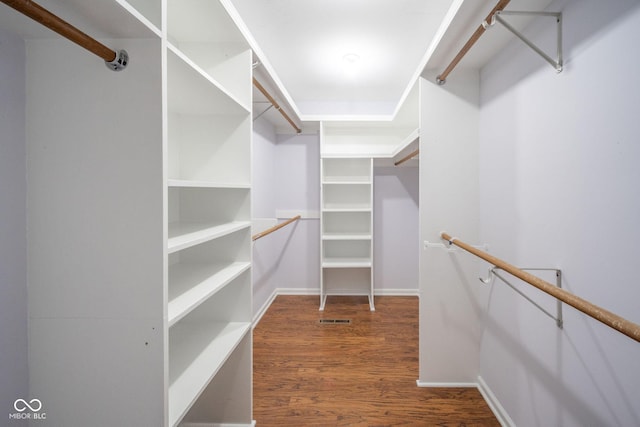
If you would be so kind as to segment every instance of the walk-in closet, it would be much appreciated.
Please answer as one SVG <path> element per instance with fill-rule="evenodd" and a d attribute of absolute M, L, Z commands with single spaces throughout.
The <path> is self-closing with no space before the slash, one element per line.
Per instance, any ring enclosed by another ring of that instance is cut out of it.
<path fill-rule="evenodd" d="M 640 1 L 636 0 L 339 0 L 0 0 L 0 427 L 146 427 L 450 425 L 513 426 L 640 426 L 640 292 L 635 285 L 640 235 L 639 140 Z"/>

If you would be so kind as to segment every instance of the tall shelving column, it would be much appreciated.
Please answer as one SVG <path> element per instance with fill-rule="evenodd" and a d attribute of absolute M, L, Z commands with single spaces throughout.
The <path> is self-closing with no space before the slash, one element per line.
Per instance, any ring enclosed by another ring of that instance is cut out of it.
<path fill-rule="evenodd" d="M 43 31 L 40 25 L 4 7 L 0 15 L 0 24 L 17 23 L 28 42 L 26 53 L 26 114 L 28 266 L 30 393 L 42 401 L 49 426 L 128 425 L 139 419 L 143 425 L 170 427 L 177 425 L 252 425 L 251 258 L 250 216 L 251 168 L 251 50 L 220 0 L 87 0 L 49 3 L 47 8 L 110 47 L 127 49 L 131 62 L 123 72 L 110 72 L 101 61 L 69 41 Z"/>
<path fill-rule="evenodd" d="M 372 158 L 321 157 L 321 293 L 320 310 L 324 310 L 328 295 L 364 295 L 368 297 L 370 308 L 374 312 L 373 273 L 373 162 Z"/>
<path fill-rule="evenodd" d="M 250 209 L 251 173 L 251 50 L 219 0 L 167 0 L 167 7 L 167 183 L 167 254 L 168 282 L 167 286 L 168 386 L 168 426 L 212 424 L 252 425 L 252 361 L 251 318 L 252 314 Z"/>

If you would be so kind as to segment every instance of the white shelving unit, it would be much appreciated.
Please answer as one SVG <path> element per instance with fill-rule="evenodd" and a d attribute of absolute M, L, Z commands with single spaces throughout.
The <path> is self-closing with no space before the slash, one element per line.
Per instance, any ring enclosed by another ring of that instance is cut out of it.
<path fill-rule="evenodd" d="M 334 157 L 321 157 L 321 295 L 320 310 L 324 310 L 328 295 L 364 295 L 368 297 L 371 311 L 375 310 L 373 291 L 373 162 L 372 158 Z"/>
<path fill-rule="evenodd" d="M 0 13 L 0 29 L 28 38 L 26 53 L 26 127 L 28 198 L 28 239 L 30 392 L 43 402 L 49 426 L 113 426 L 137 424 L 170 427 L 181 425 L 252 425 L 251 158 L 251 49 L 220 0 L 67 0 L 47 2 L 47 9 L 114 49 L 126 49 L 131 59 L 127 68 L 114 74 L 99 59 L 5 6 Z"/>
<path fill-rule="evenodd" d="M 167 0 L 167 141 L 168 305 L 167 309 L 168 347 L 168 425 L 189 424 L 226 424 L 251 425 L 252 400 L 251 395 L 251 251 L 250 174 L 251 108 L 251 51 L 219 0 Z"/>
<path fill-rule="evenodd" d="M 418 91 L 416 85 L 410 92 L 395 118 L 389 122 L 363 121 L 347 121 L 321 122 L 320 129 L 321 184 L 321 293 L 320 310 L 324 310 L 329 295 L 365 295 L 369 298 L 370 310 L 374 311 L 374 240 L 374 189 L 373 176 L 375 167 L 393 167 L 395 159 L 417 148 L 420 132 L 418 120 Z M 417 166 L 417 160 L 409 162 Z"/>

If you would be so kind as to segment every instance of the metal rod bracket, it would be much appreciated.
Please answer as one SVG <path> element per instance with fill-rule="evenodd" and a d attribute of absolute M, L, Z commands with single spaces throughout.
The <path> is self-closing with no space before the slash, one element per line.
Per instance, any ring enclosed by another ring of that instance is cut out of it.
<path fill-rule="evenodd" d="M 119 71 L 124 70 L 127 66 L 129 62 L 129 57 L 127 52 L 123 49 L 115 52 L 115 58 L 111 61 L 105 61 L 105 65 L 112 71 Z"/>
<path fill-rule="evenodd" d="M 272 108 L 273 108 L 273 105 L 271 103 L 267 108 L 253 118 L 253 122 L 254 122 L 258 119 L 264 114 Z"/>
<path fill-rule="evenodd" d="M 559 73 L 563 70 L 562 32 L 562 12 L 539 12 L 517 11 L 506 11 L 502 10 L 495 13 L 492 17 L 490 22 L 484 21 L 481 25 L 486 29 L 493 26 L 497 20 L 498 22 L 521 40 L 544 59 Z M 555 18 L 556 22 L 557 45 L 556 58 L 552 58 L 534 43 L 503 19 L 504 15 L 510 15 L 525 16 L 529 15 L 538 16 L 543 16 Z"/>
<path fill-rule="evenodd" d="M 502 276 L 495 270 L 502 270 L 498 267 L 493 267 L 489 269 L 488 276 L 486 279 L 480 278 L 479 279 L 483 284 L 488 284 L 496 277 L 506 284 L 549 317 L 556 321 L 556 325 L 559 329 L 563 329 L 562 300 L 556 300 L 556 314 L 554 315 L 517 288 Z M 527 271 L 555 271 L 556 279 L 556 286 L 561 289 L 562 287 L 562 273 L 560 269 L 550 268 L 520 268 L 520 270 Z"/>

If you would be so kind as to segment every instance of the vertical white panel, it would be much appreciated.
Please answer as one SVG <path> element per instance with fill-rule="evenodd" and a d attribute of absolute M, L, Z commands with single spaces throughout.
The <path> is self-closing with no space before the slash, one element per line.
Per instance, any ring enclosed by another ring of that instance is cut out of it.
<path fill-rule="evenodd" d="M 163 181 L 161 91 L 161 45 L 159 40 L 118 40 L 118 45 L 126 45 L 132 60 L 126 70 L 116 73 L 108 70 L 101 60 L 65 40 L 32 40 L 27 43 L 27 99 L 28 261 L 30 332 L 30 393 L 43 401 L 51 426 L 94 425 L 121 425 L 139 417 L 154 425 L 161 425 L 164 411 L 163 340 Z"/>
<path fill-rule="evenodd" d="M 435 85 L 435 71 L 431 79 L 421 79 L 420 192 L 420 235 L 422 241 L 441 242 L 440 232 L 445 230 L 472 244 L 478 243 L 478 100 L 479 86 L 478 73 L 456 70 L 457 76 L 444 86 Z M 483 307 L 481 285 L 477 279 L 477 262 L 459 251 L 453 255 L 440 248 L 422 248 L 420 259 L 420 381 L 428 383 L 476 383 Z"/>

